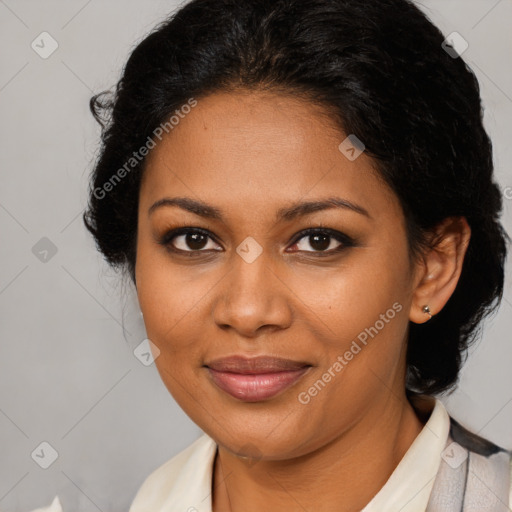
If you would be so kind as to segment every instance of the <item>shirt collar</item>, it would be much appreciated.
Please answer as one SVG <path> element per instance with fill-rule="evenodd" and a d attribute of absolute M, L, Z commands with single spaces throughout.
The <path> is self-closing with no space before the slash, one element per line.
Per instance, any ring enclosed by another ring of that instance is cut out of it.
<path fill-rule="evenodd" d="M 442 402 L 438 399 L 422 399 L 421 403 L 418 399 L 413 405 L 419 412 L 425 414 L 428 409 L 432 410 L 428 420 L 384 485 L 380 490 L 361 512 L 390 512 L 400 510 L 400 512 L 418 512 L 426 509 L 441 459 L 441 454 L 445 447 L 448 438 L 450 426 L 450 418 Z"/>

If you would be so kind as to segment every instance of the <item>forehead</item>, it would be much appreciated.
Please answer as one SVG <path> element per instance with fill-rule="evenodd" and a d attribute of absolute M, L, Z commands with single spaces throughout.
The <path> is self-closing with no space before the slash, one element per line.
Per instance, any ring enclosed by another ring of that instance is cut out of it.
<path fill-rule="evenodd" d="M 285 204 L 301 198 L 305 200 L 336 195 L 356 203 L 365 203 L 369 209 L 389 209 L 397 199 L 378 177 L 373 160 L 364 153 L 354 160 L 349 159 L 338 147 L 347 137 L 328 115 L 325 109 L 302 99 L 265 92 L 236 92 L 232 93 L 217 93 L 197 100 L 197 105 L 181 118 L 179 122 L 148 155 L 141 190 L 141 203 L 147 205 L 165 196 L 191 196 L 215 204 L 222 204 L 230 209 L 249 208 L 254 212 L 265 210 L 277 210 Z"/>

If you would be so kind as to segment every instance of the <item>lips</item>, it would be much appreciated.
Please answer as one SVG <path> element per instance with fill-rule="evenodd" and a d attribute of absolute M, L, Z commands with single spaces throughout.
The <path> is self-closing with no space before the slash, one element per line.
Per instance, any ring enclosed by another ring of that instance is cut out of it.
<path fill-rule="evenodd" d="M 269 399 L 279 394 L 293 385 L 308 371 L 311 365 L 305 362 L 296 361 L 266 356 L 247 358 L 243 356 L 233 356 L 228 358 L 218 359 L 210 362 L 205 365 L 209 372 L 211 378 L 216 386 L 234 398 L 249 402 L 255 402 Z"/>

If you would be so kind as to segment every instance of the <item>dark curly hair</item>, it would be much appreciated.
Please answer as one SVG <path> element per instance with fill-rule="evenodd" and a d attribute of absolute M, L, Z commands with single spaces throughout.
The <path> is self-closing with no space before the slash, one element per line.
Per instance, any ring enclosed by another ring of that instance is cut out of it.
<path fill-rule="evenodd" d="M 154 136 L 155 129 L 190 101 L 218 91 L 267 90 L 298 96 L 325 107 L 344 133 L 358 136 L 377 165 L 379 175 L 399 197 L 405 217 L 411 258 L 419 258 L 427 247 L 427 236 L 438 223 L 449 216 L 465 216 L 471 229 L 471 238 L 457 287 L 444 308 L 425 324 L 410 323 L 407 357 L 407 393 L 437 394 L 454 388 L 468 346 L 476 339 L 482 317 L 494 311 L 502 298 L 507 235 L 499 222 L 502 205 L 501 193 L 493 178 L 492 145 L 483 127 L 479 87 L 476 77 L 461 57 L 445 52 L 444 36 L 410 0 L 193 0 L 162 23 L 133 50 L 115 90 L 95 95 L 90 102 L 92 112 L 103 128 L 101 150 L 91 177 L 88 206 L 82 219 L 111 267 L 126 271 L 135 283 L 138 198 L 145 159 L 134 161 L 132 156 Z"/>

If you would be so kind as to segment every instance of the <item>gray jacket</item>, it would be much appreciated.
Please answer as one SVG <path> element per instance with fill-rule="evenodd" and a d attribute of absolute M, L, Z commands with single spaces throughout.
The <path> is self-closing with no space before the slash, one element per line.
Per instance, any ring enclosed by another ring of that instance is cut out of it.
<path fill-rule="evenodd" d="M 512 451 L 508 451 L 473 433 L 461 426 L 457 421 L 450 417 L 450 430 L 448 438 L 431 494 L 426 512 L 509 512 L 510 466 Z"/>

